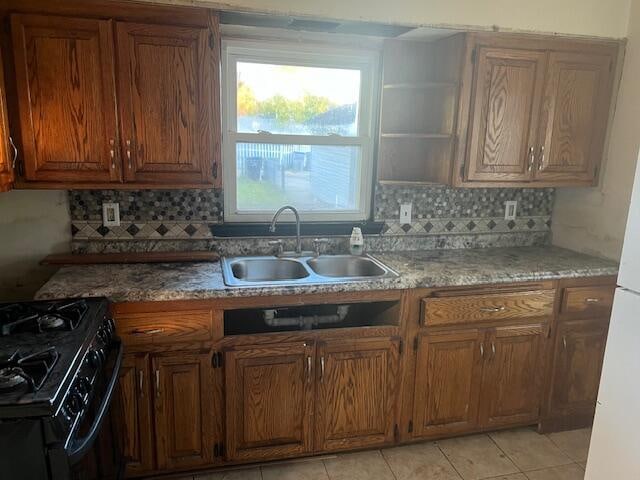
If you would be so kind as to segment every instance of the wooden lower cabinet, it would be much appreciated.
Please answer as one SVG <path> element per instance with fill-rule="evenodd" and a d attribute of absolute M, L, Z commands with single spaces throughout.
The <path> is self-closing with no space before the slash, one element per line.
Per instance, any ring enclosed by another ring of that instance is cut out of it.
<path fill-rule="evenodd" d="M 312 420 L 315 382 L 313 369 L 315 347 L 311 344 L 299 342 L 286 344 L 241 346 L 225 353 L 226 399 L 227 457 L 231 460 L 258 460 L 307 454 L 312 452 Z"/>
<path fill-rule="evenodd" d="M 154 471 L 185 469 L 214 463 L 213 446 L 216 435 L 214 431 L 213 384 L 211 353 L 189 352 L 173 352 L 169 353 L 133 353 L 125 355 L 120 376 L 120 384 L 124 405 L 125 456 L 128 460 L 127 475 L 132 476 L 147 474 Z"/>
<path fill-rule="evenodd" d="M 418 337 L 412 429 L 413 437 L 432 437 L 511 425 L 524 425 L 537 422 L 542 396 L 542 375 L 544 367 L 544 352 L 547 329 L 546 323 L 529 323 L 529 324 L 491 328 L 466 329 L 423 334 Z"/>
<path fill-rule="evenodd" d="M 554 364 L 551 381 L 550 410 L 550 416 L 558 417 L 585 416 L 591 418 L 595 410 L 608 329 L 608 319 L 591 319 L 561 322 L 558 326 L 554 350 Z"/>
<path fill-rule="evenodd" d="M 133 475 L 149 471 L 154 468 L 153 430 L 152 419 L 152 411 L 149 354 L 129 354 L 124 356 L 120 374 L 120 388 L 123 401 L 124 425 L 124 453 L 127 460 L 127 475 Z"/>
<path fill-rule="evenodd" d="M 315 451 L 330 451 L 381 445 L 392 443 L 394 439 L 395 416 L 394 412 L 398 380 L 399 349 L 400 339 L 375 339 L 336 340 L 319 343 L 317 351 L 317 372 L 315 432 Z"/>
<path fill-rule="evenodd" d="M 498 327 L 488 332 L 486 343 L 488 348 L 483 370 L 479 421 L 481 426 L 488 428 L 538 422 L 542 397 L 542 375 L 544 367 L 544 359 L 543 355 L 548 328 L 546 323 L 533 323 L 521 326 Z"/>
<path fill-rule="evenodd" d="M 155 381 L 155 420 L 157 463 L 159 469 L 170 469 L 196 466 L 211 463 L 213 458 L 213 411 L 207 406 L 212 397 L 211 353 L 189 353 L 180 352 L 156 355 L 151 359 Z"/>
<path fill-rule="evenodd" d="M 484 348 L 484 330 L 470 329 L 446 333 L 421 335 L 418 340 L 413 416 L 413 434 L 418 437 L 467 431 L 476 427 L 477 419 Z"/>

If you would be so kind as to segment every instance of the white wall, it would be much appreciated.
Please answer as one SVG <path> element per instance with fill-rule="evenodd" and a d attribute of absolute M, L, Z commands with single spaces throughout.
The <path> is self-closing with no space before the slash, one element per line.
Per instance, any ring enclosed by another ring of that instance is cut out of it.
<path fill-rule="evenodd" d="M 71 237 L 67 195 L 67 191 L 13 191 L 0 194 L 0 301 L 14 299 L 28 299 L 49 277 L 54 269 L 38 266 L 39 261 L 50 253 L 64 252 L 69 250 Z"/>
<path fill-rule="evenodd" d="M 611 130 L 608 150 L 600 187 L 588 189 L 558 189 L 552 222 L 553 243 L 562 246 L 587 253 L 618 260 L 621 252 L 628 208 L 640 140 L 640 0 L 633 0 L 629 20 L 628 44 L 614 118 Z"/>
<path fill-rule="evenodd" d="M 173 4 L 204 5 L 228 9 L 244 9 L 298 15 L 419 25 L 458 27 L 491 28 L 497 26 L 503 29 L 614 37 L 621 38 L 626 35 L 627 17 L 630 0 L 440 0 L 229 0 L 225 1 L 207 0 L 145 0 Z"/>

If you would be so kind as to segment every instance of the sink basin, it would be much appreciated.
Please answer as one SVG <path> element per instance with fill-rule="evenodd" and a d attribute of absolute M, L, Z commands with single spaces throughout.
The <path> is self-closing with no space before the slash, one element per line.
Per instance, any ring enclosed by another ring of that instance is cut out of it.
<path fill-rule="evenodd" d="M 371 258 L 346 255 L 336 255 L 334 256 L 322 256 L 308 260 L 307 263 L 316 274 L 328 277 L 376 277 L 383 276 L 388 271 Z"/>
<path fill-rule="evenodd" d="M 250 282 L 266 282 L 301 279 L 309 276 L 310 274 L 299 261 L 292 259 L 268 258 L 248 258 L 250 259 L 237 260 L 231 263 L 231 271 L 234 277 L 240 280 Z"/>
<path fill-rule="evenodd" d="M 364 281 L 370 281 L 397 277 L 397 274 L 375 259 L 367 255 L 363 256 L 338 255 L 315 256 L 305 256 L 290 258 L 280 258 L 272 256 L 238 257 L 223 257 L 221 261 L 223 277 L 226 285 L 236 287 L 267 286 L 287 286 Z"/>

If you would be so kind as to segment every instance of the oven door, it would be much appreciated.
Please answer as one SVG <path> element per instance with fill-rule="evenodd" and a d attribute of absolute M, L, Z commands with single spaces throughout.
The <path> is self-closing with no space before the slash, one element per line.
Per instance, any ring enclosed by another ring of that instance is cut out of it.
<path fill-rule="evenodd" d="M 123 408 L 118 379 L 122 361 L 123 349 L 121 342 L 117 341 L 113 346 L 105 364 L 102 379 L 96 386 L 96 392 L 75 438 L 67 448 L 67 454 L 69 461 L 71 473 L 70 478 L 74 480 L 110 480 L 123 478 L 125 464 L 122 445 L 123 433 Z"/>

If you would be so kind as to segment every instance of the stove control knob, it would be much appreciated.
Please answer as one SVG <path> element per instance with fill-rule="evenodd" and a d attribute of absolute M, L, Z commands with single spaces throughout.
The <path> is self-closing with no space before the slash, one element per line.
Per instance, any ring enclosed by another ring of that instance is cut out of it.
<path fill-rule="evenodd" d="M 73 416 L 77 415 L 80 411 L 82 407 L 83 403 L 81 396 L 77 393 L 72 393 L 69 398 L 67 402 L 67 410 L 69 414 Z"/>
<path fill-rule="evenodd" d="M 84 397 L 86 395 L 90 393 L 92 385 L 88 377 L 83 377 L 79 379 L 77 387 L 77 391 Z"/>
<path fill-rule="evenodd" d="M 92 350 L 89 354 L 89 361 L 91 366 L 97 369 L 101 368 L 102 365 L 104 361 L 104 353 L 102 349 L 95 349 L 97 350 Z"/>

